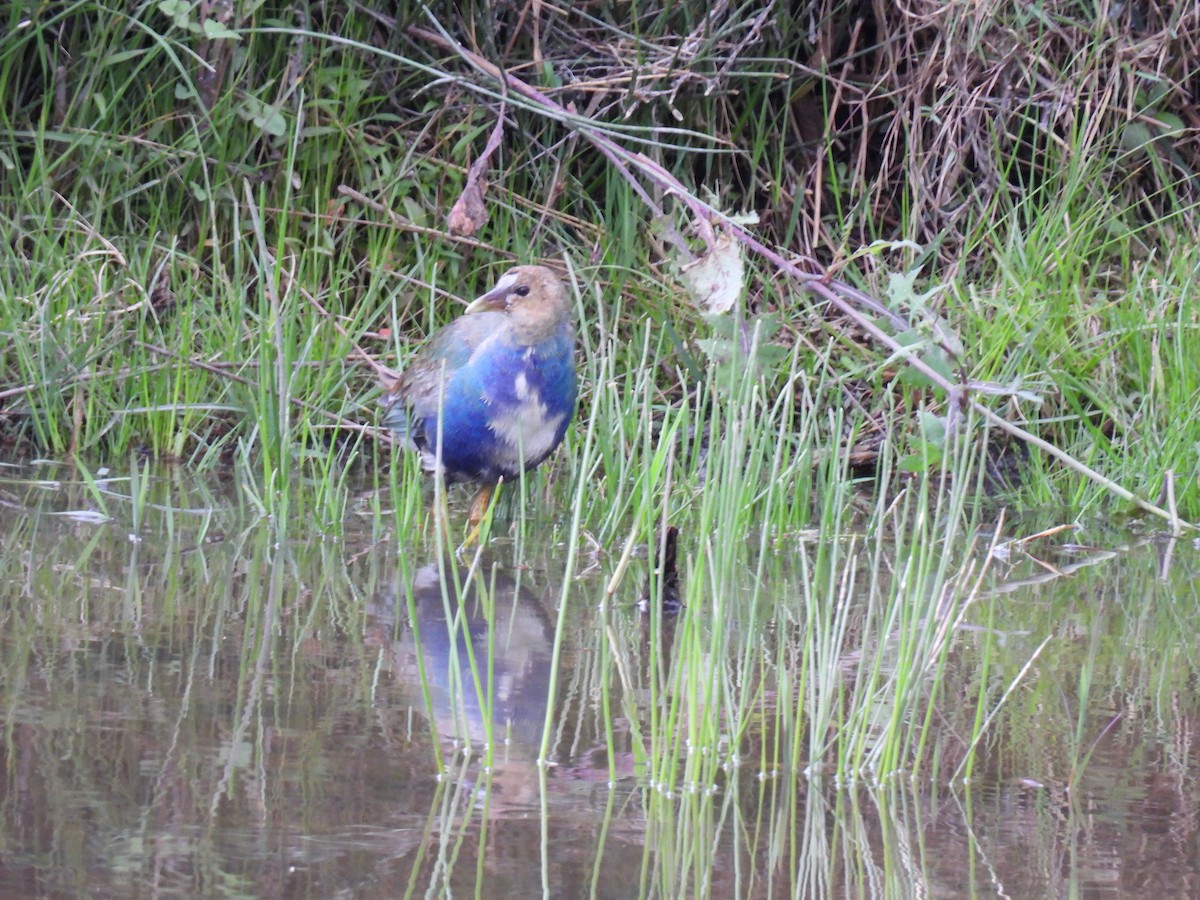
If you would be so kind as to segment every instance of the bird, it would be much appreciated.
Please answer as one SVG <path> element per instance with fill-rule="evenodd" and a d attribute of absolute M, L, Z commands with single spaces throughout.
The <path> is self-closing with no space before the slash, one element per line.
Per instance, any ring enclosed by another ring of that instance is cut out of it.
<path fill-rule="evenodd" d="M 468 305 L 463 314 L 431 335 L 406 368 L 385 390 L 383 425 L 391 429 L 403 444 L 420 453 L 422 469 L 444 479 L 446 483 L 473 482 L 480 485 L 467 517 L 470 525 L 478 526 L 486 511 L 496 484 L 533 470 L 560 446 L 575 410 L 577 395 L 574 328 L 568 291 L 554 271 L 539 265 L 519 265 L 502 274 L 493 287 Z"/>

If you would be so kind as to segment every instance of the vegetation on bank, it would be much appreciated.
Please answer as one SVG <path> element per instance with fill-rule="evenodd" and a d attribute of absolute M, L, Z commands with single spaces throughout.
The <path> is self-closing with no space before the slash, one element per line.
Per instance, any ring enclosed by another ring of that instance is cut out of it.
<path fill-rule="evenodd" d="M 247 451 L 273 472 L 357 440 L 373 419 L 373 363 L 401 367 L 409 349 L 511 260 L 546 259 L 571 268 L 580 292 L 588 383 L 600 389 L 598 347 L 611 344 L 613 371 L 653 370 L 651 428 L 683 409 L 705 375 L 757 340 L 756 366 L 766 396 L 807 391 L 848 416 L 829 444 L 873 463 L 881 440 L 912 469 L 944 440 L 955 406 L 973 400 L 1152 502 L 1172 493 L 1183 518 L 1197 519 L 1198 372 L 1191 361 L 1197 144 L 1188 110 L 1200 15 L 1186 5 L 1051 3 L 983 15 L 956 4 L 918 3 L 901 11 L 827 2 L 741 7 L 501 6 L 379 8 L 237 2 L 226 9 L 168 0 L 127 8 L 87 2 L 10 7 L 0 50 L 0 118 L 4 223 L 0 440 L 44 454 L 120 458 L 132 451 L 199 464 Z M 732 245 L 745 259 L 745 294 L 723 315 L 696 309 L 681 270 Z M 1024 478 L 1031 501 L 1080 507 L 1105 495 L 1092 481 L 1037 450 Z M 826 284 L 855 286 L 891 307 L 895 319 L 830 307 Z M 945 381 L 935 389 L 898 346 L 926 360 Z M 596 432 L 644 441 L 608 420 Z M 787 265 L 822 278 L 803 286 Z"/>

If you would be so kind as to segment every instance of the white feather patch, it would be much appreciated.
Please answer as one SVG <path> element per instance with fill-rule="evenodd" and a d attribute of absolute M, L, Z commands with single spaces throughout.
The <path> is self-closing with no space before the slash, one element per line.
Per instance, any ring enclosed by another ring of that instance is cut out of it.
<path fill-rule="evenodd" d="M 553 448 L 557 431 L 564 419 L 564 415 L 547 416 L 547 408 L 535 391 L 531 391 L 522 374 L 517 381 L 517 395 L 522 401 L 513 414 L 502 419 L 494 418 L 489 421 L 489 426 L 499 439 L 501 446 L 496 449 L 506 468 L 518 470 L 524 460 L 542 459 Z"/>

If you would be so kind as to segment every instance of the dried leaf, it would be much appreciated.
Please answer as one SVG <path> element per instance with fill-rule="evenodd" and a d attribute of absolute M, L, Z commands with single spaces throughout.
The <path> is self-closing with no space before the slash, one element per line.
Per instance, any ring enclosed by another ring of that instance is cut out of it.
<path fill-rule="evenodd" d="M 473 236 L 487 221 L 488 215 L 484 199 L 488 184 L 482 176 L 486 169 L 488 161 L 500 144 L 503 132 L 504 113 L 503 108 L 490 135 L 482 155 L 473 163 L 468 172 L 464 190 L 450 211 L 447 221 L 447 227 L 451 234 L 462 236 Z"/>
<path fill-rule="evenodd" d="M 447 222 L 450 233 L 459 236 L 472 236 L 487 222 L 488 214 L 482 197 L 488 183 L 482 179 L 468 178 L 468 183 L 449 213 Z"/>
<path fill-rule="evenodd" d="M 745 279 L 745 269 L 741 244 L 725 233 L 718 235 L 710 252 L 694 262 L 681 266 L 681 276 L 695 305 L 710 312 L 721 313 L 728 312 L 744 293 Z"/>

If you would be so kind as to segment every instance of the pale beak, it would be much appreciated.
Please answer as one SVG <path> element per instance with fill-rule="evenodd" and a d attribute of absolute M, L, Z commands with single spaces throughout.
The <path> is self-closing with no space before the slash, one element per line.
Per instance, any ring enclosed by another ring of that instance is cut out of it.
<path fill-rule="evenodd" d="M 507 300 L 515 279 L 510 273 L 503 276 L 491 290 L 477 298 L 464 310 L 464 314 L 470 314 L 490 310 L 504 310 L 507 306 Z"/>
<path fill-rule="evenodd" d="M 475 299 L 469 304 L 464 311 L 463 315 L 481 312 L 489 310 L 503 310 L 506 306 L 506 293 L 501 293 L 495 290 L 493 290 Z"/>

